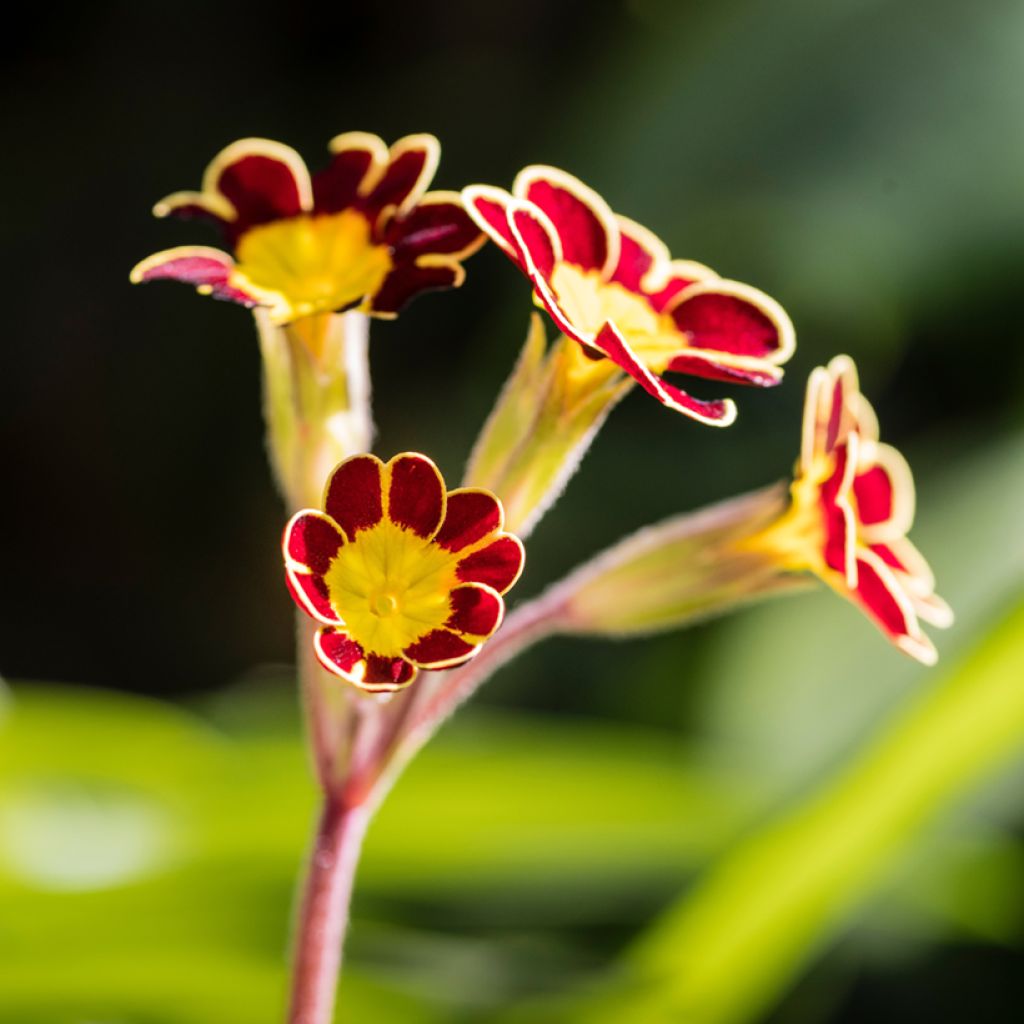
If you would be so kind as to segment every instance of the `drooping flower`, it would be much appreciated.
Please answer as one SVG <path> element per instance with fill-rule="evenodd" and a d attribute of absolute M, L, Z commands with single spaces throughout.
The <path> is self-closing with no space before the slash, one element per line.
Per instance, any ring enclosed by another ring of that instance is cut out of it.
<path fill-rule="evenodd" d="M 666 245 L 647 229 L 613 212 L 599 195 L 569 174 L 555 168 L 537 165 L 525 168 L 516 178 L 511 192 L 478 184 L 462 190 L 467 210 L 493 241 L 511 258 L 532 283 L 536 299 L 564 334 L 578 342 L 593 359 L 609 359 L 660 402 L 699 421 L 724 427 L 735 419 L 735 405 L 729 400 L 701 401 L 662 379 L 665 371 L 745 385 L 772 386 L 782 379 L 781 365 L 791 356 L 796 342 L 791 322 L 779 304 L 752 286 L 722 279 L 705 265 L 671 258 Z"/>
<path fill-rule="evenodd" d="M 927 665 L 937 660 L 936 648 L 922 630 L 919 619 L 943 629 L 954 621 L 950 608 L 935 592 L 935 578 L 928 564 L 906 536 L 913 522 L 915 507 L 914 482 L 908 465 L 898 450 L 879 442 L 878 423 L 872 407 L 860 392 L 855 365 L 848 356 L 836 356 L 827 367 L 816 367 L 808 380 L 801 453 L 791 491 L 791 506 L 784 516 L 753 541 L 755 546 L 772 552 L 789 569 L 811 571 L 841 594 L 856 603 L 899 648 Z"/>
<path fill-rule="evenodd" d="M 393 317 L 411 298 L 425 290 L 460 286 L 465 276 L 462 264 L 485 240 L 464 209 L 458 192 L 426 191 L 440 158 L 437 138 L 424 134 L 406 136 L 388 148 L 377 135 L 350 131 L 330 141 L 331 163 L 312 177 L 298 152 L 280 143 L 262 139 L 241 139 L 222 150 L 207 167 L 200 192 L 176 192 L 155 205 L 155 215 L 212 220 L 221 230 L 234 255 L 204 246 L 183 246 L 156 253 L 135 266 L 131 276 L 135 283 L 170 278 L 194 285 L 201 293 L 251 306 L 267 306 L 275 323 L 356 307 L 379 317 Z"/>
<path fill-rule="evenodd" d="M 357 455 L 339 464 L 324 489 L 324 511 L 301 510 L 289 522 L 282 537 L 286 576 L 291 594 L 302 609 L 322 625 L 315 638 L 316 657 L 327 670 L 370 692 L 397 691 L 412 682 L 419 668 L 450 668 L 471 658 L 500 625 L 504 612 L 503 594 L 515 583 L 522 569 L 524 553 L 518 537 L 503 531 L 503 510 L 499 501 L 486 490 L 465 488 L 448 491 L 435 464 L 423 455 L 405 452 L 385 463 L 371 455 Z"/>

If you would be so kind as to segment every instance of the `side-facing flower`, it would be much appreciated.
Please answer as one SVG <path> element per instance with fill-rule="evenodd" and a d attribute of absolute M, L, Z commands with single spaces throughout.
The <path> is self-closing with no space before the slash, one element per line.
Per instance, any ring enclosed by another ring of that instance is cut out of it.
<path fill-rule="evenodd" d="M 906 536 L 913 522 L 915 507 L 914 485 L 909 467 L 899 451 L 879 441 L 877 417 L 859 389 L 856 367 L 848 356 L 836 356 L 827 367 L 815 368 L 808 381 L 801 452 L 791 490 L 791 505 L 786 514 L 751 543 L 779 558 L 788 570 L 809 570 L 860 607 L 899 648 L 927 665 L 937 660 L 936 648 L 922 630 L 919 619 L 943 629 L 953 622 L 952 610 L 935 593 L 935 578 L 925 560 Z"/>
<path fill-rule="evenodd" d="M 397 691 L 412 682 L 419 668 L 440 669 L 456 666 L 473 657 L 500 625 L 504 612 L 503 594 L 517 581 L 525 556 L 520 539 L 504 531 L 501 503 L 488 491 L 465 488 L 448 491 L 435 464 L 423 455 L 405 452 L 385 463 L 371 455 L 357 455 L 342 462 L 329 478 L 324 495 L 324 511 L 301 510 L 289 522 L 282 537 L 286 577 L 292 596 L 305 612 L 323 625 L 314 640 L 317 657 L 327 670 L 370 692 Z"/>
<path fill-rule="evenodd" d="M 280 143 L 262 139 L 241 139 L 222 150 L 207 167 L 200 192 L 176 192 L 155 205 L 155 215 L 203 219 L 217 224 L 235 255 L 204 246 L 182 246 L 154 254 L 137 265 L 130 276 L 136 282 L 170 278 L 194 285 L 201 293 L 251 306 L 267 306 L 275 324 L 350 308 L 360 308 L 378 317 L 393 317 L 412 297 L 425 290 L 460 286 L 465 276 L 461 262 L 483 244 L 484 238 L 464 209 L 458 192 L 426 191 L 439 161 L 439 142 L 429 134 L 409 135 L 388 148 L 377 135 L 350 131 L 330 141 L 331 163 L 312 177 L 298 152 Z"/>
<path fill-rule="evenodd" d="M 777 302 L 751 286 L 719 278 L 715 272 L 696 262 L 672 259 L 665 244 L 645 228 L 613 212 L 599 195 L 569 174 L 555 168 L 537 165 L 525 168 L 516 178 L 511 192 L 478 184 L 462 190 L 467 210 L 485 232 L 511 258 L 532 283 L 536 301 L 546 309 L 560 330 L 595 360 L 609 359 L 660 402 L 699 421 L 724 427 L 735 419 L 735 405 L 729 400 L 701 401 L 662 379 L 665 371 L 747 385 L 772 386 L 782 379 L 781 365 L 792 355 L 795 343 L 791 321 Z"/>

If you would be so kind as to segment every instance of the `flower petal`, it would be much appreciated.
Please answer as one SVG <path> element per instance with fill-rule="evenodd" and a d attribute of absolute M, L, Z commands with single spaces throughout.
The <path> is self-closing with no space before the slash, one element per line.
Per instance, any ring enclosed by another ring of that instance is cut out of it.
<path fill-rule="evenodd" d="M 355 455 L 339 464 L 331 475 L 325 491 L 324 506 L 326 512 L 341 528 L 347 538 L 351 540 L 359 530 L 375 526 L 383 517 L 382 486 L 384 465 L 373 455 Z"/>
<path fill-rule="evenodd" d="M 286 564 L 285 577 L 288 590 L 293 599 L 309 616 L 326 625 L 342 625 L 341 620 L 330 603 L 328 589 L 322 576 L 298 571 L 292 566 Z"/>
<path fill-rule="evenodd" d="M 436 543 L 447 550 L 457 552 L 493 533 L 501 530 L 504 518 L 502 505 L 491 492 L 480 489 L 463 488 L 451 491 L 448 495 L 445 519 L 435 538 Z"/>
<path fill-rule="evenodd" d="M 460 287 L 465 279 L 465 271 L 458 263 L 450 262 L 448 257 L 436 257 L 437 263 L 428 262 L 432 258 L 428 254 L 416 262 L 399 263 L 390 271 L 375 294 L 370 298 L 368 310 L 372 315 L 385 319 L 392 319 L 414 298 L 424 292 L 435 290 Z"/>
<path fill-rule="evenodd" d="M 227 199 L 218 193 L 206 194 L 194 191 L 180 191 L 167 196 L 155 204 L 152 213 L 159 218 L 173 216 L 185 220 L 193 219 L 209 221 L 226 230 L 228 223 L 236 219 L 236 212 Z"/>
<path fill-rule="evenodd" d="M 472 636 L 478 642 L 490 637 L 497 629 L 502 620 L 504 612 L 504 603 L 500 595 L 490 587 L 480 584 L 467 584 L 453 589 L 450 594 L 451 615 L 445 623 L 445 627 L 456 631 L 460 634 Z"/>
<path fill-rule="evenodd" d="M 611 276 L 619 261 L 620 252 L 619 229 L 612 211 L 599 195 L 567 172 L 546 165 L 534 165 L 523 169 L 516 178 L 512 191 L 514 196 L 536 205 L 545 213 L 553 225 L 560 240 L 564 260 L 587 270 L 598 270 L 606 279 Z"/>
<path fill-rule="evenodd" d="M 516 582 L 522 571 L 525 555 L 522 543 L 512 534 L 502 534 L 492 542 L 468 554 L 457 564 L 456 575 L 460 581 L 486 584 L 500 593 L 504 593 Z"/>
<path fill-rule="evenodd" d="M 857 537 L 856 518 L 849 500 L 857 461 L 857 436 L 853 433 L 846 442 L 835 450 L 832 472 L 819 486 L 819 498 L 824 528 L 823 546 L 821 553 L 826 565 L 844 576 L 847 586 L 852 589 L 857 586 L 856 565 Z"/>
<path fill-rule="evenodd" d="M 781 382 L 782 370 L 768 365 L 756 369 L 730 365 L 722 362 L 712 355 L 685 351 L 671 359 L 666 368 L 666 372 L 678 372 L 701 378 L 753 386 L 766 387 L 773 386 Z"/>
<path fill-rule="evenodd" d="M 415 207 L 403 216 L 395 218 L 388 226 L 385 240 L 392 248 L 392 258 L 396 261 L 411 259 L 427 254 L 441 253 L 460 260 L 467 258 L 483 244 L 485 236 L 463 205 L 461 197 L 457 192 L 434 191 L 425 195 Z"/>
<path fill-rule="evenodd" d="M 365 673 L 361 682 L 356 685 L 369 692 L 394 692 L 403 688 L 413 681 L 418 672 L 416 666 L 403 657 L 386 656 L 368 652 L 365 661 Z"/>
<path fill-rule="evenodd" d="M 388 148 L 381 138 L 373 134 L 362 132 L 348 132 L 337 136 L 328 144 L 332 157 L 331 163 L 313 177 L 314 208 L 317 213 L 334 213 L 353 206 L 359 196 L 369 191 L 379 180 L 388 161 Z"/>
<path fill-rule="evenodd" d="M 508 213 L 511 205 L 514 201 L 513 197 L 503 189 L 485 185 L 473 185 L 463 189 L 461 194 L 467 212 L 482 231 L 511 259 L 519 266 L 523 266 L 522 254 L 508 221 Z"/>
<path fill-rule="evenodd" d="M 895 539 L 904 536 L 912 526 L 915 509 L 915 495 L 912 475 L 908 464 L 900 452 L 889 445 L 868 443 L 861 446 L 870 450 L 872 458 L 871 464 L 859 470 L 853 485 L 857 514 L 864 538 L 869 541 Z"/>
<path fill-rule="evenodd" d="M 694 398 L 655 375 L 636 357 L 625 340 L 613 325 L 608 322 L 594 339 L 593 346 L 604 354 L 640 384 L 642 388 L 664 405 L 701 422 L 717 426 L 727 426 L 735 420 L 736 408 L 730 400 L 702 401 Z"/>
<path fill-rule="evenodd" d="M 366 652 L 360 644 L 342 630 L 326 627 L 317 632 L 314 638 L 314 647 L 318 660 L 325 669 L 358 687 L 369 692 L 392 692 L 403 688 L 415 678 L 416 668 L 402 657 L 392 657 Z"/>
<path fill-rule="evenodd" d="M 563 259 L 561 243 L 556 230 L 546 214 L 534 205 L 518 201 L 510 205 L 508 211 L 508 220 L 516 242 L 528 265 L 543 277 L 545 281 L 549 280 L 556 264 Z"/>
<path fill-rule="evenodd" d="M 646 228 L 620 215 L 616 215 L 620 238 L 620 252 L 618 261 L 610 279 L 635 293 L 647 293 L 655 287 L 651 279 L 653 275 L 663 274 L 670 260 L 670 253 L 664 242 Z"/>
<path fill-rule="evenodd" d="M 313 207 L 312 183 L 305 164 L 297 152 L 284 144 L 267 139 L 249 138 L 232 143 L 217 155 L 204 173 L 203 193 L 223 195 L 235 210 L 236 217 L 229 227 L 234 238 L 253 226 L 311 211 Z"/>
<path fill-rule="evenodd" d="M 755 288 L 736 282 L 715 279 L 698 283 L 682 291 L 664 311 L 672 318 L 678 328 L 690 337 L 692 348 L 719 352 L 735 357 L 765 361 L 777 365 L 789 359 L 795 348 L 795 335 L 789 317 L 777 302 Z"/>
<path fill-rule="evenodd" d="M 403 453 L 392 458 L 388 464 L 389 477 L 388 490 L 388 517 L 398 525 L 424 538 L 430 538 L 435 534 L 443 521 L 445 510 L 445 488 L 443 479 L 435 464 L 425 456 L 415 453 Z"/>
<path fill-rule="evenodd" d="M 233 259 L 227 254 L 219 250 L 202 246 L 182 246 L 156 253 L 138 263 L 131 272 L 130 278 L 133 283 L 141 283 L 164 279 L 176 280 L 193 286 L 202 294 L 207 294 L 219 299 L 231 301 L 250 307 L 258 304 L 258 300 L 229 282 L 235 265 Z"/>
<path fill-rule="evenodd" d="M 403 650 L 403 655 L 419 667 L 434 669 L 452 667 L 467 660 L 479 650 L 479 645 L 471 643 L 454 633 L 444 628 L 433 630 Z"/>
<path fill-rule="evenodd" d="M 431 134 L 414 134 L 398 140 L 389 150 L 389 162 L 380 179 L 363 201 L 364 208 L 376 214 L 391 206 L 397 208 L 397 215 L 403 215 L 414 207 L 429 185 L 435 174 L 440 154 L 440 142 Z"/>
<path fill-rule="evenodd" d="M 857 602 L 874 622 L 906 653 L 927 665 L 933 665 L 937 660 L 937 652 L 929 639 L 922 633 L 915 613 L 910 601 L 891 572 L 882 561 L 869 551 L 861 551 L 857 561 L 857 586 L 854 593 Z"/>
<path fill-rule="evenodd" d="M 345 539 L 334 520 L 319 512 L 311 510 L 303 510 L 294 515 L 284 529 L 282 547 L 286 562 L 298 565 L 320 575 L 326 572 L 339 550 L 345 543 Z"/>
<path fill-rule="evenodd" d="M 707 266 L 690 260 L 672 260 L 660 275 L 652 275 L 652 279 L 648 282 L 648 300 L 657 313 L 663 312 L 674 303 L 682 291 L 699 283 L 719 279 L 717 274 Z"/>
<path fill-rule="evenodd" d="M 361 683 L 364 670 L 364 651 L 360 645 L 342 630 L 326 627 L 318 631 L 314 637 L 314 649 L 320 663 L 329 671 L 357 684 Z"/>

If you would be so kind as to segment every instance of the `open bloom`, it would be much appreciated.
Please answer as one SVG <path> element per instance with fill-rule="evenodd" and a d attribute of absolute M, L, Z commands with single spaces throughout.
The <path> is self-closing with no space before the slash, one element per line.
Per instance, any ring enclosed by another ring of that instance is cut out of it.
<path fill-rule="evenodd" d="M 401 689 L 413 680 L 418 668 L 440 669 L 455 666 L 471 658 L 500 625 L 505 610 L 502 596 L 519 577 L 525 556 L 519 539 L 503 530 L 502 504 L 488 491 L 465 488 L 447 492 L 437 466 L 423 455 L 406 452 L 385 463 L 371 455 L 357 455 L 342 462 L 334 471 L 325 490 L 324 511 L 302 510 L 291 519 L 284 532 L 283 549 L 288 587 L 299 606 L 322 625 L 315 638 L 316 653 L 324 668 L 367 691 L 384 692 Z"/>
<path fill-rule="evenodd" d="M 194 285 L 202 293 L 252 306 L 267 306 L 275 323 L 285 323 L 307 316 L 355 307 L 380 317 L 392 317 L 414 296 L 424 290 L 459 286 L 465 277 L 461 262 L 485 240 L 463 208 L 458 192 L 427 191 L 439 158 L 439 142 L 429 134 L 409 135 L 388 148 L 377 135 L 350 131 L 331 140 L 331 164 L 312 177 L 298 152 L 280 143 L 262 139 L 241 139 L 222 150 L 206 169 L 201 190 L 174 193 L 155 205 L 155 215 L 212 220 L 222 231 L 235 256 L 206 246 L 183 246 L 160 252 L 139 263 L 132 272 L 133 282 L 170 278 Z"/>
<path fill-rule="evenodd" d="M 610 360 L 660 402 L 702 422 L 723 426 L 735 420 L 735 406 L 730 400 L 699 401 L 660 377 L 667 370 L 720 381 L 762 386 L 776 385 L 782 378 L 781 365 L 791 356 L 795 344 L 792 323 L 778 303 L 753 287 L 723 279 L 701 263 L 671 259 L 666 245 L 646 228 L 612 212 L 602 198 L 567 172 L 541 165 L 526 167 L 516 178 L 511 192 L 479 184 L 463 190 L 467 211 L 530 280 L 537 299 L 564 334 L 581 344 L 590 357 Z"/>
<path fill-rule="evenodd" d="M 938 658 L 932 642 L 923 634 L 919 619 L 944 629 L 954 621 L 948 605 L 934 593 L 935 579 L 926 561 L 906 536 L 914 518 L 915 498 L 911 471 L 899 451 L 878 441 L 878 424 L 873 410 L 859 390 L 856 368 L 848 356 L 836 356 L 827 367 L 815 368 L 808 381 L 801 453 L 792 487 L 790 510 L 755 541 L 757 546 L 768 549 L 781 558 L 788 569 L 809 569 L 841 594 L 855 602 L 900 649 L 928 665 Z"/>

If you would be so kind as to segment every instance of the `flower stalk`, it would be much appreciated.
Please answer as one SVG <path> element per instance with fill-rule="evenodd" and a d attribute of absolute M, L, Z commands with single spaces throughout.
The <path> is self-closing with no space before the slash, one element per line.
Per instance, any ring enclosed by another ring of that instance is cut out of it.
<path fill-rule="evenodd" d="M 278 483 L 290 512 L 319 502 L 324 482 L 336 464 L 348 456 L 369 450 L 374 436 L 368 351 L 369 318 L 358 311 L 322 314 L 284 325 L 275 325 L 265 309 L 256 309 L 255 317 L 264 367 L 264 402 L 269 457 Z"/>
<path fill-rule="evenodd" d="M 632 386 L 609 363 L 590 360 L 576 343 L 563 336 L 548 348 L 542 320 L 534 313 L 522 353 L 476 443 L 465 476 L 466 486 L 486 488 L 496 494 L 504 505 L 507 528 L 525 537 L 564 488 L 609 413 Z"/>
<path fill-rule="evenodd" d="M 331 1020 L 355 873 L 363 840 L 370 816 L 369 808 L 360 804 L 350 805 L 328 793 L 319 821 L 299 916 L 295 942 L 295 962 L 288 1024 L 328 1024 Z"/>

